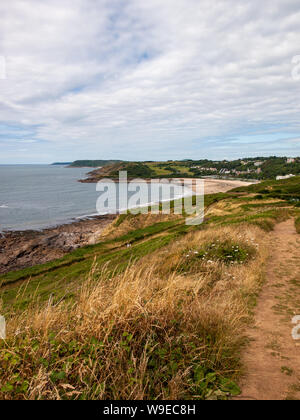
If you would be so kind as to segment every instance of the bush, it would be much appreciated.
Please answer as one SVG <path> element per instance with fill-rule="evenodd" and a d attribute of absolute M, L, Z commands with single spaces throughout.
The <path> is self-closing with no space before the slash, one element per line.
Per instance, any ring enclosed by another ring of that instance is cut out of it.
<path fill-rule="evenodd" d="M 213 243 L 209 243 L 202 247 L 185 250 L 182 255 L 182 261 L 176 269 L 176 271 L 183 272 L 192 272 L 199 269 L 202 264 L 216 262 L 223 263 L 227 265 L 232 264 L 243 264 L 250 260 L 255 254 L 255 248 L 247 245 L 247 247 L 236 242 L 235 243 L 228 240 L 221 242 L 218 240 Z"/>

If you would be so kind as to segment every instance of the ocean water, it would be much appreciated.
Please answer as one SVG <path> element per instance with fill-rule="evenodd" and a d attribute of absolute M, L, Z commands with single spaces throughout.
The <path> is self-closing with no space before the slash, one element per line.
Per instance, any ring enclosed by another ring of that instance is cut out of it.
<path fill-rule="evenodd" d="M 71 221 L 74 218 L 89 214 L 96 212 L 95 204 L 97 199 L 97 192 L 94 184 L 84 184 L 77 182 L 80 179 L 84 178 L 88 169 L 78 168 L 67 168 L 62 166 L 40 165 L 0 165 L 0 230 L 16 230 L 39 229 Z"/>
<path fill-rule="evenodd" d="M 26 230 L 33 229 L 37 230 L 74 221 L 75 219 L 97 214 L 96 202 L 103 193 L 96 190 L 96 184 L 79 183 L 79 179 L 85 178 L 89 168 L 67 168 L 63 166 L 41 165 L 0 165 L 0 231 L 11 230 Z M 142 205 L 151 201 L 151 195 L 146 194 L 138 204 Z M 174 191 L 173 198 L 182 196 L 180 192 Z M 189 191 L 183 194 L 188 195 Z M 110 210 L 108 205 L 107 212 Z"/>

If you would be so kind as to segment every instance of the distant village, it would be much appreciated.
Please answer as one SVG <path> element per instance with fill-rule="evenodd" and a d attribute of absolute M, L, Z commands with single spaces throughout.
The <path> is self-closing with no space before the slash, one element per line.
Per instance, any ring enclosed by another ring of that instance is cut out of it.
<path fill-rule="evenodd" d="M 233 163 L 229 161 L 223 161 L 224 167 L 220 168 L 221 162 L 214 162 L 218 165 L 214 166 L 209 166 L 199 165 L 191 166 L 190 169 L 196 172 L 209 175 L 223 176 L 244 177 L 250 178 L 248 177 L 258 178 L 263 175 L 264 170 L 267 165 L 271 167 L 271 160 L 273 160 L 269 158 L 265 160 L 256 160 L 251 159 L 247 160 L 234 161 L 234 165 L 236 167 L 229 168 Z M 277 180 L 286 179 L 290 178 L 299 174 L 300 170 L 300 158 L 284 158 L 284 161 L 280 162 L 280 165 L 284 167 L 283 173 L 280 173 L 281 168 L 279 166 L 276 172 L 278 172 L 275 176 Z M 286 166 L 288 165 L 293 166 L 293 164 L 298 164 L 297 167 L 296 173 L 286 173 Z M 277 162 L 272 162 L 275 170 L 276 166 Z M 274 158 L 274 160 L 281 158 Z M 299 164 L 299 170 L 297 169 Z"/>

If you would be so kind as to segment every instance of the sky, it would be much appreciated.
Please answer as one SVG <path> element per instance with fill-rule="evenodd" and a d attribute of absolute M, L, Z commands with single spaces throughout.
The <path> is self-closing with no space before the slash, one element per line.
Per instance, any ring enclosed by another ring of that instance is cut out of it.
<path fill-rule="evenodd" d="M 300 0 L 122 0 L 14 0 L 0 3 L 0 164 L 27 163 L 46 163 L 87 159 L 159 160 L 175 159 L 232 159 L 249 156 L 300 156 Z"/>

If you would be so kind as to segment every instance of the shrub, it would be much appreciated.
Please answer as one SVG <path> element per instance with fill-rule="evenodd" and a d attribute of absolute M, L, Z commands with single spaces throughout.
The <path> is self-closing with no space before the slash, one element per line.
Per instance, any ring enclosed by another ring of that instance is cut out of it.
<path fill-rule="evenodd" d="M 246 247 L 236 242 L 235 243 L 229 240 L 225 240 L 221 242 L 218 240 L 214 243 L 210 243 L 206 244 L 202 247 L 185 250 L 182 255 L 183 262 L 179 265 L 177 270 L 190 271 L 194 270 L 196 265 L 197 268 L 203 262 L 212 262 L 214 261 L 226 264 L 241 264 L 247 262 L 251 257 L 255 255 L 255 248 L 248 246 Z"/>

